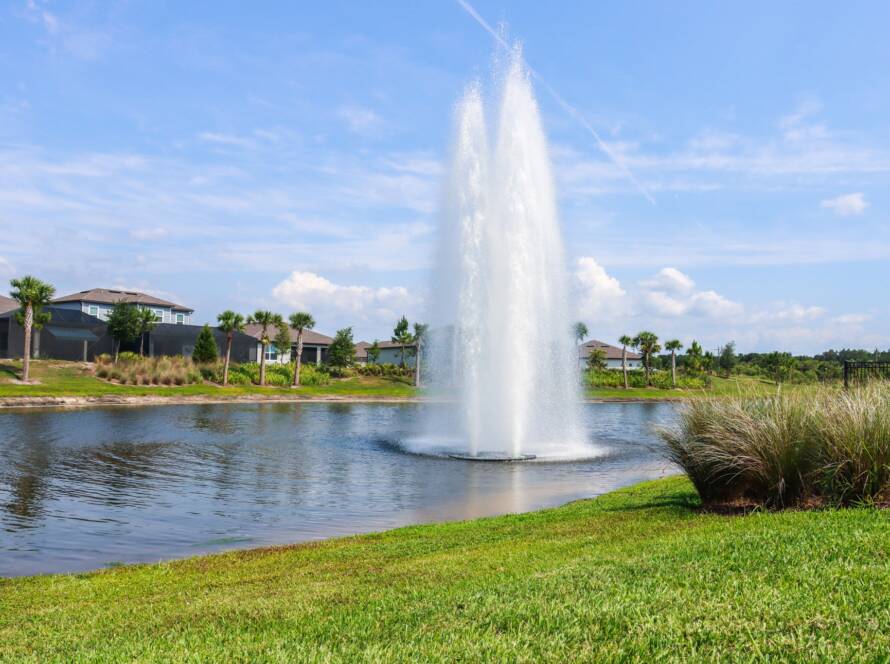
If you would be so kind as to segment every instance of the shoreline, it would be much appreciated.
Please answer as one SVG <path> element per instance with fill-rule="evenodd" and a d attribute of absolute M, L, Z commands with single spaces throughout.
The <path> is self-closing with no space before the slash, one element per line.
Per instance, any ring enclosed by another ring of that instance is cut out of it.
<path fill-rule="evenodd" d="M 0 411 L 51 408 L 71 410 L 98 407 L 116 406 L 125 407 L 144 407 L 174 405 L 204 405 L 262 403 L 353 403 L 357 404 L 412 403 L 438 403 L 443 401 L 435 398 L 416 396 L 311 395 L 300 396 L 288 395 L 253 395 L 232 396 L 171 396 L 149 395 L 140 396 L 120 395 L 76 396 L 40 396 L 0 397 Z M 663 397 L 645 397 L 618 396 L 614 397 L 595 397 L 581 399 L 582 403 L 667 403 L 684 401 L 684 397 L 667 396 Z"/>

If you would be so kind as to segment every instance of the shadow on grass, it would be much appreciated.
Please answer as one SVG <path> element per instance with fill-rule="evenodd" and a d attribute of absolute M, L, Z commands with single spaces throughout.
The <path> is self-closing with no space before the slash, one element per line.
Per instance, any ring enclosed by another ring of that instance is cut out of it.
<path fill-rule="evenodd" d="M 19 380 L 19 369 L 13 363 L 6 361 L 8 362 L 0 362 L 0 379 L 10 379 Z"/>
<path fill-rule="evenodd" d="M 695 492 L 686 492 L 668 496 L 652 497 L 651 499 L 631 504 L 624 504 L 613 507 L 607 507 L 602 509 L 603 512 L 632 512 L 666 508 L 683 510 L 692 513 L 701 511 L 702 507 L 701 501 Z"/>

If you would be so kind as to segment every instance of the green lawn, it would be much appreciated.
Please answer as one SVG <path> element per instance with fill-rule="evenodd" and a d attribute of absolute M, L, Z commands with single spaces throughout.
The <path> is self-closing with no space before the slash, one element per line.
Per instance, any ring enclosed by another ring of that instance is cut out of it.
<path fill-rule="evenodd" d="M 94 573 L 0 581 L 0 659 L 37 662 L 106 661 L 495 661 L 885 661 L 890 648 L 890 516 L 875 509 L 720 516 L 700 513 L 688 482 L 675 478 L 636 486 L 596 499 L 529 514 L 405 529 L 308 545 L 230 553 L 155 565 L 116 568 Z"/>
<path fill-rule="evenodd" d="M 620 388 L 589 388 L 584 391 L 587 398 L 606 399 L 679 399 L 691 397 L 710 396 L 724 396 L 740 394 L 755 396 L 765 396 L 775 394 L 778 387 L 774 382 L 757 378 L 745 376 L 735 376 L 728 378 L 713 376 L 711 386 L 706 389 L 681 389 L 669 390 L 654 388 L 631 388 L 627 390 Z M 795 385 L 787 384 L 782 386 L 783 390 L 802 390 L 815 389 L 814 385 Z"/>
<path fill-rule="evenodd" d="M 282 397 L 335 395 L 365 397 L 403 397 L 414 396 L 416 391 L 408 378 L 361 377 L 333 381 L 329 386 L 315 387 L 306 386 L 295 390 L 286 387 L 232 386 L 224 388 L 211 384 L 206 384 L 170 387 L 118 385 L 97 378 L 79 362 L 33 361 L 31 367 L 31 375 L 39 384 L 20 385 L 13 381 L 20 375 L 21 363 L 10 360 L 0 360 L 0 398 L 20 396 L 25 397 L 51 397 L 56 396 L 93 397 L 107 395 L 136 396 L 164 396 L 177 397 L 186 396 L 223 398 L 253 395 L 264 395 Z"/>

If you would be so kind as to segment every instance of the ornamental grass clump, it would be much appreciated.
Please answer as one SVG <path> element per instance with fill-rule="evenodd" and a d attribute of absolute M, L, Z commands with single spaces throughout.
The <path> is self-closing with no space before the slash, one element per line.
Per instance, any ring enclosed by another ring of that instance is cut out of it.
<path fill-rule="evenodd" d="M 772 508 L 782 508 L 807 503 L 843 505 L 853 503 L 882 501 L 890 497 L 890 386 L 876 385 L 845 393 L 829 388 L 800 393 L 761 397 L 710 398 L 690 401 L 683 406 L 678 426 L 659 431 L 666 444 L 669 458 L 686 472 L 705 504 L 752 502 Z"/>
<path fill-rule="evenodd" d="M 190 359 L 182 356 L 149 358 L 130 353 L 121 353 L 116 363 L 108 356 L 97 356 L 95 373 L 96 377 L 131 385 L 186 385 L 202 382 L 201 372 Z"/>

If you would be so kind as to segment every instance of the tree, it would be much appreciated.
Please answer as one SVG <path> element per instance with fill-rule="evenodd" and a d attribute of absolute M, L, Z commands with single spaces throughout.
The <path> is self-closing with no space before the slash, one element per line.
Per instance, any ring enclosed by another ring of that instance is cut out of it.
<path fill-rule="evenodd" d="M 328 363 L 332 366 L 341 369 L 351 366 L 354 360 L 355 354 L 355 349 L 353 340 L 352 327 L 347 327 L 337 331 L 328 351 Z"/>
<path fill-rule="evenodd" d="M 405 360 L 407 349 L 414 341 L 413 337 L 409 330 L 409 323 L 406 317 L 402 316 L 395 326 L 391 340 L 393 343 L 397 343 L 401 345 L 401 359 L 400 365 L 403 370 L 406 365 Z"/>
<path fill-rule="evenodd" d="M 140 356 L 144 356 L 144 339 L 145 335 L 153 330 L 157 322 L 157 315 L 150 309 L 139 305 L 136 316 L 140 343 L 139 352 Z"/>
<path fill-rule="evenodd" d="M 718 359 L 719 368 L 724 371 L 727 377 L 730 376 L 737 363 L 737 357 L 735 351 L 735 341 L 730 341 L 721 348 Z"/>
<path fill-rule="evenodd" d="M 683 348 L 683 344 L 677 339 L 673 339 L 665 342 L 665 349 L 671 351 L 671 371 L 672 387 L 676 389 L 676 352 L 682 348 Z"/>
<path fill-rule="evenodd" d="M 624 382 L 624 389 L 629 389 L 628 379 L 627 356 L 627 347 L 635 345 L 633 338 L 628 335 L 622 335 L 619 339 L 619 341 L 622 345 L 622 366 Z"/>
<path fill-rule="evenodd" d="M 642 331 L 634 338 L 634 346 L 640 349 L 643 356 L 646 380 L 646 385 L 651 386 L 651 367 L 653 354 L 658 353 L 661 349 L 657 335 L 649 331 Z"/>
<path fill-rule="evenodd" d="M 119 356 L 121 344 L 134 341 L 138 338 L 140 330 L 139 314 L 136 307 L 124 300 L 120 300 L 113 305 L 107 320 L 107 329 L 109 334 L 115 342 L 115 363 Z"/>
<path fill-rule="evenodd" d="M 378 340 L 375 339 L 373 343 L 368 347 L 367 352 L 368 362 L 371 364 L 376 364 L 379 358 L 381 352 Z"/>
<path fill-rule="evenodd" d="M 686 353 L 684 362 L 687 372 L 694 373 L 699 373 L 702 369 L 703 351 L 701 345 L 695 340 L 693 340 L 690 345 Z"/>
<path fill-rule="evenodd" d="M 276 326 L 276 334 L 273 340 L 273 346 L 277 349 L 280 363 L 284 361 L 284 355 L 290 352 L 291 346 L 291 332 L 287 322 L 282 319 Z"/>
<path fill-rule="evenodd" d="M 715 359 L 714 354 L 710 351 L 706 351 L 702 357 L 702 367 L 705 372 L 709 374 L 713 371 L 715 364 Z"/>
<path fill-rule="evenodd" d="M 291 315 L 289 319 L 290 324 L 297 332 L 296 356 L 294 366 L 294 375 L 293 386 L 297 388 L 300 384 L 300 377 L 303 347 L 304 331 L 312 329 L 315 325 L 315 321 L 311 314 L 304 312 L 299 312 Z"/>
<path fill-rule="evenodd" d="M 271 341 L 270 332 L 271 328 L 276 328 L 284 322 L 280 315 L 267 310 L 257 310 L 254 314 L 248 317 L 248 323 L 260 326 L 260 335 L 259 339 L 261 346 L 260 371 L 260 385 L 265 386 L 266 351 Z"/>
<path fill-rule="evenodd" d="M 226 334 L 226 350 L 224 363 L 223 384 L 225 387 L 228 383 L 228 377 L 230 362 L 231 350 L 235 333 L 244 331 L 244 320 L 243 316 L 230 310 L 227 310 L 217 316 L 218 325 L 218 329 Z"/>
<path fill-rule="evenodd" d="M 18 302 L 21 308 L 16 314 L 16 320 L 24 328 L 24 340 L 22 382 L 28 382 L 30 375 L 30 365 L 32 329 L 40 329 L 50 321 L 51 314 L 42 311 L 43 307 L 50 304 L 55 291 L 53 286 L 31 275 L 27 275 L 19 279 L 12 279 L 10 283 L 12 287 L 10 294 L 12 298 Z"/>
<path fill-rule="evenodd" d="M 764 364 L 766 368 L 775 381 L 779 385 L 790 377 L 796 365 L 796 360 L 790 353 L 784 352 L 771 352 L 766 356 Z"/>
<path fill-rule="evenodd" d="M 198 364 L 204 364 L 213 362 L 218 359 L 218 347 L 214 336 L 209 326 L 206 323 L 198 334 L 192 354 L 192 360 Z"/>
<path fill-rule="evenodd" d="M 607 358 L 605 350 L 599 347 L 593 347 L 587 357 L 587 365 L 589 369 L 598 371 L 605 370 L 607 366 L 606 360 Z"/>
<path fill-rule="evenodd" d="M 413 338 L 415 346 L 415 366 L 414 387 L 421 387 L 421 352 L 428 330 L 428 325 L 415 322 L 413 326 L 414 331 Z"/>
<path fill-rule="evenodd" d="M 580 345 L 583 341 L 588 335 L 588 329 L 584 322 L 579 321 L 573 326 L 573 330 L 578 344 Z"/>

